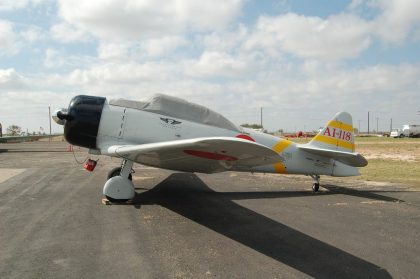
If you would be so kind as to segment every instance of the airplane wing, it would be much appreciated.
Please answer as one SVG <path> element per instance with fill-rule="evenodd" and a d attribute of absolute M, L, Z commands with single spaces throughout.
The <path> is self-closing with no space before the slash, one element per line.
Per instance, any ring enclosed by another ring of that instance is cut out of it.
<path fill-rule="evenodd" d="M 208 138 L 200 138 L 153 143 L 137 145 L 114 145 L 100 151 L 104 155 L 108 155 L 128 159 L 135 162 L 157 167 L 188 172 L 194 172 L 211 173 L 225 171 L 235 167 L 240 167 L 247 168 L 280 162 L 282 159 L 275 151 L 263 145 L 239 138 L 225 137 L 210 137 Z"/>
<path fill-rule="evenodd" d="M 357 167 L 362 167 L 367 166 L 368 162 L 363 156 L 358 153 L 345 152 L 341 151 L 332 150 L 319 148 L 307 146 L 299 146 L 299 148 L 309 153 L 322 156 L 331 158 L 335 160 L 343 163 L 350 166 Z"/>

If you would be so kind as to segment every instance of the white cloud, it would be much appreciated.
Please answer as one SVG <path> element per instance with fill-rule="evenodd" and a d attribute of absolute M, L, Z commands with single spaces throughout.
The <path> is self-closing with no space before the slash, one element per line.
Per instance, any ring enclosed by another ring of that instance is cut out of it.
<path fill-rule="evenodd" d="M 417 40 L 420 29 L 420 2 L 405 0 L 393 0 L 381 1 L 371 0 L 367 1 L 355 0 L 350 3 L 348 11 L 323 18 L 312 16 L 308 16 L 291 13 L 275 16 L 261 16 L 244 45 L 248 49 L 261 49 L 273 57 L 280 57 L 284 53 L 288 53 L 303 59 L 317 59 L 329 61 L 337 61 L 359 57 L 360 53 L 369 48 L 373 39 L 378 39 L 385 43 L 402 44 L 409 38 Z M 377 15 L 370 19 L 364 19 L 361 15 L 365 9 L 373 9 L 377 10 Z"/>
<path fill-rule="evenodd" d="M 7 21 L 4 21 L 0 20 L 0 56 L 4 55 L 15 54 L 19 51 L 19 47 L 18 47 L 16 35 L 13 30 L 13 24 Z"/>
<path fill-rule="evenodd" d="M 107 60 L 121 60 L 128 59 L 130 55 L 130 50 L 133 46 L 134 45 L 129 43 L 123 42 L 118 42 L 114 43 L 108 42 L 100 42 L 98 49 L 98 56 L 100 59 Z"/>
<path fill-rule="evenodd" d="M 23 7 L 27 6 L 30 1 L 28 0 L 2 0 L 0 3 L 0 11 L 8 11 L 16 9 L 25 8 Z"/>
<path fill-rule="evenodd" d="M 171 79 L 171 74 L 175 73 L 175 65 L 171 65 L 170 63 L 163 63 L 149 62 L 141 64 L 137 63 L 129 63 L 126 62 L 122 63 L 107 63 L 95 66 L 85 70 L 77 69 L 71 72 L 68 77 L 71 84 L 72 83 L 89 86 L 101 84 L 105 87 L 112 84 L 120 86 L 127 85 L 135 87 L 139 83 L 147 81 L 147 82 L 151 81 L 160 82 Z"/>
<path fill-rule="evenodd" d="M 185 63 L 185 71 L 188 75 L 192 76 L 205 78 L 208 77 L 223 77 L 227 78 L 232 77 L 243 78 L 250 70 L 246 57 L 233 57 L 227 53 L 212 51 L 205 51 L 197 61 L 193 60 Z"/>
<path fill-rule="evenodd" d="M 349 6 L 350 11 L 355 14 L 363 14 L 367 11 L 371 14 L 375 15 L 370 21 L 372 24 L 372 33 L 386 43 L 401 44 L 419 31 L 420 27 L 420 3 L 419 1 L 405 0 L 353 0 Z"/>
<path fill-rule="evenodd" d="M 186 0 L 162 0 L 150 1 L 144 0 L 140 1 L 126 0 L 107 0 L 109 1 L 95 0 L 88 1 L 82 0 L 76 0 L 72 1 L 60 0 L 60 14 L 64 21 L 84 31 L 92 34 L 97 37 L 109 40 L 117 40 L 122 39 L 135 41 L 141 38 L 160 37 L 164 35 L 172 35 L 181 34 L 188 30 L 192 30 L 196 31 L 220 29 L 225 27 L 239 14 L 242 3 L 242 0 L 224 0 L 204 1 Z"/>
<path fill-rule="evenodd" d="M 0 69 L 0 92 L 13 89 L 14 90 L 23 88 L 25 85 L 25 81 L 23 77 L 17 73 L 15 69 L 11 68 L 7 69 Z"/>
<path fill-rule="evenodd" d="M 164 37 L 147 40 L 144 44 L 145 55 L 149 57 L 158 57 L 163 55 L 168 54 L 177 49 L 178 47 L 183 46 L 187 44 L 187 40 L 182 37 L 178 36 L 166 36 Z"/>
<path fill-rule="evenodd" d="M 0 11 L 11 11 L 17 9 L 21 9 L 26 7 L 29 5 L 35 6 L 43 3 L 51 1 L 52 0 L 2 0 L 0 3 Z"/>
<path fill-rule="evenodd" d="M 186 39 L 180 36 L 162 36 L 164 37 L 143 40 L 139 42 L 128 42 L 123 40 L 119 41 L 100 41 L 98 49 L 98 57 L 105 60 L 117 61 L 128 60 L 132 61 L 145 60 L 153 60 L 162 57 L 167 57 L 179 48 L 188 44 Z"/>
<path fill-rule="evenodd" d="M 34 26 L 29 26 L 24 30 L 19 33 L 19 36 L 25 41 L 29 43 L 34 43 L 40 40 L 42 40 L 46 38 L 46 35 L 44 31 L 40 27 Z"/>
<path fill-rule="evenodd" d="M 0 56 L 5 55 L 15 55 L 23 49 L 28 46 L 35 43 L 46 39 L 46 35 L 45 31 L 41 28 L 37 26 L 31 25 L 15 24 L 11 22 L 7 21 L 0 20 Z"/>
<path fill-rule="evenodd" d="M 383 11 L 374 21 L 376 33 L 385 41 L 393 43 L 401 43 L 409 37 L 410 33 L 420 29 L 420 1 L 404 0 L 395 0 L 391 1 L 373 1 L 373 3 Z"/>
<path fill-rule="evenodd" d="M 274 55 L 278 55 L 282 52 L 286 52 L 305 59 L 310 58 L 329 60 L 337 60 L 356 57 L 362 51 L 368 48 L 370 44 L 370 37 L 369 33 L 370 27 L 369 23 L 355 16 L 342 14 L 324 19 L 317 17 L 302 16 L 291 13 L 274 17 L 261 16 L 254 32 L 246 43 L 246 48 L 261 48 Z"/>
<path fill-rule="evenodd" d="M 249 37 L 249 32 L 247 27 L 241 24 L 240 24 L 237 29 L 233 31 L 215 32 L 206 35 L 201 38 L 201 43 L 207 51 L 231 52 L 235 50 L 242 45 L 245 40 Z"/>
<path fill-rule="evenodd" d="M 51 33 L 53 38 L 58 41 L 63 43 L 82 42 L 86 42 L 90 39 L 87 33 L 70 25 L 70 24 L 65 23 L 61 23 L 55 25 L 51 27 Z"/>
<path fill-rule="evenodd" d="M 51 48 L 47 48 L 45 52 L 44 66 L 48 68 L 55 68 L 63 66 L 65 63 L 63 58 L 59 51 L 56 50 Z"/>

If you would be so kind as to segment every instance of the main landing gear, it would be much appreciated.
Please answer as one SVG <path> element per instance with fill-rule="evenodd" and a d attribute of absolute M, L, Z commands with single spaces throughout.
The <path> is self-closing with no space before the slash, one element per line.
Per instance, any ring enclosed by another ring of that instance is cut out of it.
<path fill-rule="evenodd" d="M 313 178 L 314 182 L 312 186 L 312 190 L 315 192 L 318 192 L 319 191 L 320 181 L 320 176 L 318 175 L 309 175 Z"/>
<path fill-rule="evenodd" d="M 114 202 L 125 202 L 130 199 L 134 198 L 135 194 L 134 186 L 132 182 L 132 171 L 133 161 L 127 160 L 123 160 L 121 167 L 115 168 L 108 173 L 108 179 L 104 186 L 103 190 L 103 194 L 106 196 L 109 201 Z"/>

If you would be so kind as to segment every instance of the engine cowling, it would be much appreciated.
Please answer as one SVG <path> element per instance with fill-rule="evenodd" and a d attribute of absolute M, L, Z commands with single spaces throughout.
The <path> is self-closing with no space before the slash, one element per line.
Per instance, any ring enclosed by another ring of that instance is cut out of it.
<path fill-rule="evenodd" d="M 96 141 L 100 122 L 104 105 L 106 98 L 102 97 L 82 95 L 79 95 L 72 98 L 67 111 L 61 110 L 56 113 L 56 117 L 64 122 L 64 138 L 71 144 L 78 146 L 94 149 L 97 148 Z"/>

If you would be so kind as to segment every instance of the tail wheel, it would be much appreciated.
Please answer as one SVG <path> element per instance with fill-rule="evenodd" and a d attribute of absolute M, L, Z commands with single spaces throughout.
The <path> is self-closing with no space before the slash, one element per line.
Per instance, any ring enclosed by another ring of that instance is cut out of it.
<path fill-rule="evenodd" d="M 319 183 L 313 183 L 312 188 L 314 192 L 318 192 L 319 190 Z"/>
<path fill-rule="evenodd" d="M 114 168 L 110 171 L 108 172 L 107 179 L 109 179 L 116 176 L 120 176 L 121 171 L 121 167 L 116 167 Z M 132 174 L 130 173 L 128 177 L 129 180 L 132 180 Z"/>

